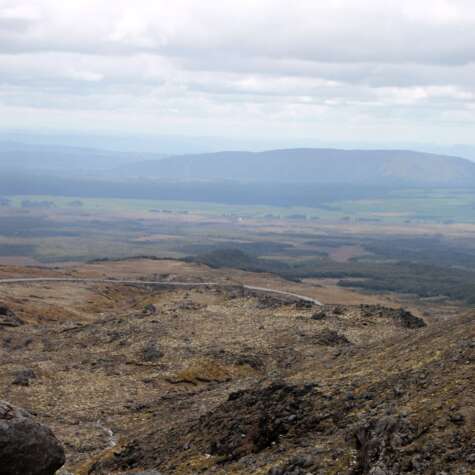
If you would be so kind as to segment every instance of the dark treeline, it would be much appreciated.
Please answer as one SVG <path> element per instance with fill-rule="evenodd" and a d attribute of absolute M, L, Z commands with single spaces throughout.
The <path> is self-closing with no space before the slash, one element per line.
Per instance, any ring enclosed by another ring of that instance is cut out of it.
<path fill-rule="evenodd" d="M 140 180 L 130 181 L 110 181 L 94 179 L 76 178 L 67 179 L 62 177 L 15 174 L 0 175 L 0 195 L 43 195 L 106 198 L 173 200 L 212 202 L 227 204 L 258 204 L 280 206 L 315 206 L 319 204 L 336 200 L 358 199 L 383 197 L 388 191 L 386 187 L 349 186 L 351 185 L 302 183 L 296 184 L 286 183 L 286 184 L 222 182 L 167 182 Z"/>
<path fill-rule="evenodd" d="M 229 267 L 256 272 L 271 272 L 289 280 L 297 280 L 305 278 L 331 278 L 342 279 L 338 284 L 345 287 L 356 287 L 372 291 L 391 291 L 417 295 L 421 297 L 447 297 L 452 299 L 465 301 L 468 305 L 475 305 L 475 272 L 469 270 L 408 262 L 367 263 L 354 261 L 345 263 L 340 263 L 327 259 L 311 259 L 293 264 L 276 260 L 271 260 L 255 257 L 234 249 L 219 250 L 188 258 L 188 260 L 205 264 L 215 268 L 224 267 Z"/>

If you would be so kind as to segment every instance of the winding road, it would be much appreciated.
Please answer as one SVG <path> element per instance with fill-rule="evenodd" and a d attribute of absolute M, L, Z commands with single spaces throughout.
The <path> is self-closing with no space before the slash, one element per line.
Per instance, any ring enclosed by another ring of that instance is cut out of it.
<path fill-rule="evenodd" d="M 38 277 L 34 278 L 18 278 L 0 279 L 0 285 L 5 284 L 38 283 L 52 283 L 56 282 L 65 283 L 85 283 L 108 284 L 138 285 L 164 287 L 179 287 L 190 288 L 205 287 L 236 288 L 241 288 L 252 291 L 266 293 L 272 293 L 293 298 L 321 306 L 323 304 L 315 299 L 310 297 L 286 291 L 248 285 L 238 284 L 224 284 L 213 282 L 163 282 L 135 280 L 109 279 L 87 279 L 59 277 Z"/>

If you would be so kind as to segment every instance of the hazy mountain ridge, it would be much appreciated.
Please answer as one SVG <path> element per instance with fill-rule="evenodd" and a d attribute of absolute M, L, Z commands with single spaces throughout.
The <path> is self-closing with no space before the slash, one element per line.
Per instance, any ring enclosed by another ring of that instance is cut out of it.
<path fill-rule="evenodd" d="M 292 183 L 339 184 L 391 186 L 471 186 L 475 184 L 475 163 L 459 157 L 406 150 L 374 150 L 319 148 L 302 148 L 271 150 L 262 152 L 240 151 L 228 151 L 167 156 L 160 154 L 123 152 L 73 146 L 53 145 L 37 145 L 3 140 L 0 144 L 0 170 L 4 172 L 50 172 L 73 177 L 78 173 L 110 178 L 131 179 L 143 178 L 174 182 L 233 181 L 247 183 Z"/>
<path fill-rule="evenodd" d="M 150 160 L 120 167 L 118 173 L 133 176 L 144 176 L 158 178 L 165 180 L 234 180 L 248 182 L 284 182 L 375 184 L 435 185 L 444 186 L 473 185 L 475 181 L 475 164 L 468 160 L 456 157 L 403 150 L 351 150 L 329 149 L 289 149 L 261 152 L 242 152 L 234 151 L 178 156 L 160 160 Z"/>
<path fill-rule="evenodd" d="M 61 145 L 33 144 L 11 141 L 0 141 L 0 170 L 18 171 L 23 170 L 30 172 L 46 170 L 65 173 L 69 172 L 73 173 L 79 171 L 100 171 L 107 170 L 141 160 L 160 158 L 160 155 L 141 153 L 134 153 L 114 151 L 85 147 Z"/>

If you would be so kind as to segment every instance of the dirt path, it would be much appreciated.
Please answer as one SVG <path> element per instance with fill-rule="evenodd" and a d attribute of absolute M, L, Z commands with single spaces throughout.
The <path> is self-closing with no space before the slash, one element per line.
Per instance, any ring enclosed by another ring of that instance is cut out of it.
<path fill-rule="evenodd" d="M 120 284 L 131 285 L 159 286 L 162 287 L 182 287 L 186 288 L 207 287 L 211 287 L 232 288 L 237 286 L 230 284 L 222 284 L 214 282 L 164 282 L 150 281 L 132 280 L 110 279 L 89 279 L 73 278 L 51 277 L 38 277 L 36 278 L 22 278 L 0 279 L 0 284 L 37 283 L 47 282 L 76 283 Z M 317 305 L 321 306 L 323 304 L 315 299 L 310 297 L 285 291 L 261 287 L 246 285 L 238 285 L 238 287 L 258 292 L 279 294 L 280 295 L 291 297 Z"/>

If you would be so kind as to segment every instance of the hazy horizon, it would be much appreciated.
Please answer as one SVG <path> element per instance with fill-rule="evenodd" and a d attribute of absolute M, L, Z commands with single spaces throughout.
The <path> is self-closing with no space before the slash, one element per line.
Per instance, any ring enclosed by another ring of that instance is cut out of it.
<path fill-rule="evenodd" d="M 460 157 L 475 161 L 475 143 L 460 143 L 452 144 L 393 141 L 329 141 L 314 139 L 308 137 L 297 140 L 267 137 L 253 139 L 210 136 L 143 134 L 111 132 L 107 133 L 54 129 L 0 129 L 0 143 L 13 143 L 46 146 L 63 146 L 85 148 L 125 153 L 137 153 L 169 155 L 194 154 L 236 150 L 257 152 L 282 149 L 316 148 L 375 150 L 408 150 Z"/>

